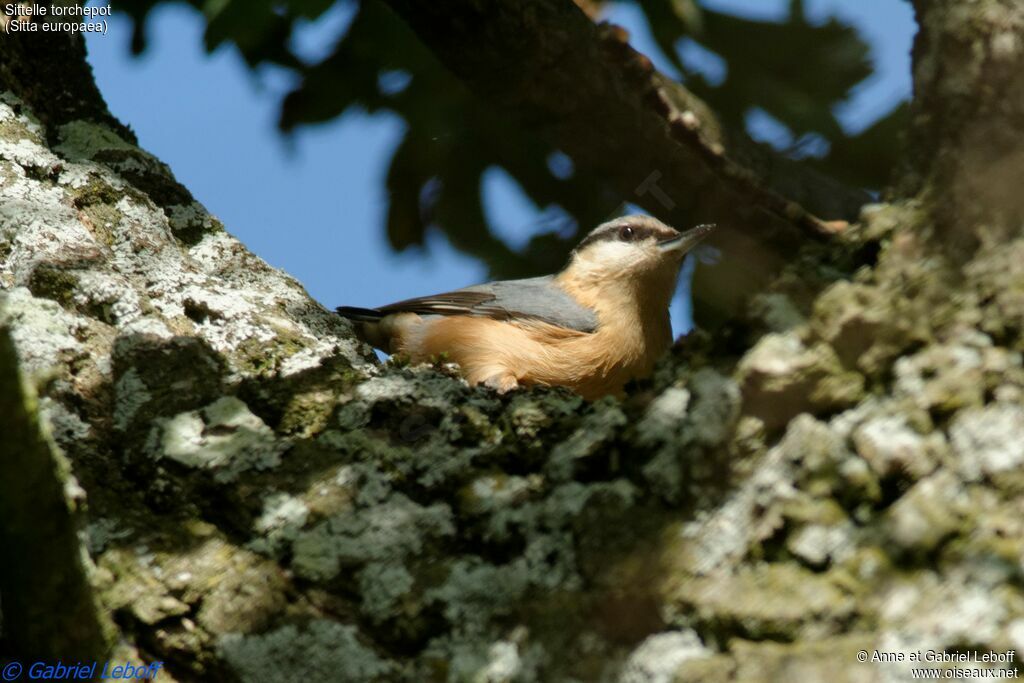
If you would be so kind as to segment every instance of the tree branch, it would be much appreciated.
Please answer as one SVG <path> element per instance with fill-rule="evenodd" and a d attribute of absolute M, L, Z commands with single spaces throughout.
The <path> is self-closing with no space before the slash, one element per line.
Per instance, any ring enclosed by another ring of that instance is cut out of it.
<path fill-rule="evenodd" d="M 575 159 L 600 173 L 627 199 L 659 215 L 689 221 L 715 221 L 749 225 L 753 216 L 766 213 L 812 234 L 827 234 L 837 227 L 827 221 L 853 220 L 868 194 L 844 186 L 814 170 L 755 143 L 740 132 L 725 130 L 705 103 L 671 79 L 656 71 L 649 60 L 629 46 L 626 31 L 610 24 L 596 25 L 570 0 L 531 0 L 484 6 L 472 0 L 457 0 L 443 4 L 388 0 L 388 4 L 406 20 L 443 63 L 485 99 L 513 113 Z"/>
<path fill-rule="evenodd" d="M 594 24 L 571 0 L 527 0 L 484 5 L 473 0 L 455 0 L 441 4 L 399 0 L 385 0 L 450 69 L 481 97 L 509 112 L 586 167 L 607 180 L 626 202 L 634 203 L 676 226 L 712 221 L 721 227 L 713 239 L 723 256 L 715 268 L 698 268 L 695 295 L 701 325 L 712 326 L 739 313 L 752 293 L 759 292 L 806 238 L 821 239 L 845 226 L 869 198 L 864 191 L 850 189 L 812 169 L 753 142 L 741 132 L 727 130 L 702 100 L 654 69 L 649 59 L 629 47 L 623 28 Z"/>

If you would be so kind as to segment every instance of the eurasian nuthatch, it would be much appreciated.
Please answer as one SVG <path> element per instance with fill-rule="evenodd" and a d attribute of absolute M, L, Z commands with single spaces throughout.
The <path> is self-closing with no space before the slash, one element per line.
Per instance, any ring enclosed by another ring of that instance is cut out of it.
<path fill-rule="evenodd" d="M 460 366 L 461 372 L 471 384 L 484 383 L 503 392 L 527 384 L 568 386 L 589 399 L 620 392 L 627 381 L 650 374 L 657 358 L 671 346 L 672 336 L 668 310 L 684 255 L 714 229 L 706 224 L 681 233 L 649 216 L 633 215 L 606 222 L 592 231 L 575 248 L 566 267 L 556 275 L 483 284 L 443 294 L 412 299 L 373 309 L 340 306 L 336 312 L 355 323 L 359 338 L 386 352 L 403 354 L 413 362 L 431 361 L 443 355 Z"/>

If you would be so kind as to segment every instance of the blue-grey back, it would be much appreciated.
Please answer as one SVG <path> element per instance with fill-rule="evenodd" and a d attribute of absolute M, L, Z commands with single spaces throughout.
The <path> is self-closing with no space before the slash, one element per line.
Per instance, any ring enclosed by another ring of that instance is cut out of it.
<path fill-rule="evenodd" d="M 339 309 L 340 314 L 355 318 L 358 312 L 364 320 L 367 313 L 374 313 L 380 317 L 396 313 L 409 312 L 426 316 L 441 315 L 445 316 L 462 315 L 485 317 L 501 320 L 531 319 L 582 332 L 592 332 L 598 328 L 598 320 L 595 312 L 579 303 L 557 285 L 553 275 L 524 279 L 492 282 L 445 293 L 402 301 L 375 309 Z"/>
<path fill-rule="evenodd" d="M 549 275 L 533 278 L 494 282 L 467 288 L 466 291 L 476 291 L 494 294 L 494 300 L 487 303 L 487 307 L 498 307 L 513 313 L 514 317 L 528 317 L 537 319 L 570 329 L 586 332 L 593 332 L 598 326 L 597 316 L 592 309 L 583 306 L 556 284 L 554 276 Z"/>

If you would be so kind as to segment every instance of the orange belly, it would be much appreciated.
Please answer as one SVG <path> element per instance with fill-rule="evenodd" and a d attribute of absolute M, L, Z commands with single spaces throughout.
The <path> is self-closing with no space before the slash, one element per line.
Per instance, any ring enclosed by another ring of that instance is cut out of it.
<path fill-rule="evenodd" d="M 498 386 L 532 385 L 567 386 L 588 399 L 621 394 L 623 386 L 631 379 L 649 374 L 658 356 L 667 349 L 670 339 L 666 339 L 655 348 L 645 339 L 637 339 L 636 333 L 624 336 L 607 327 L 592 333 L 579 332 L 536 321 L 509 322 L 466 316 L 423 318 L 415 317 L 394 326 L 391 348 L 406 355 L 414 362 L 431 362 L 443 357 L 458 364 L 464 377 L 473 385 L 484 382 Z"/>

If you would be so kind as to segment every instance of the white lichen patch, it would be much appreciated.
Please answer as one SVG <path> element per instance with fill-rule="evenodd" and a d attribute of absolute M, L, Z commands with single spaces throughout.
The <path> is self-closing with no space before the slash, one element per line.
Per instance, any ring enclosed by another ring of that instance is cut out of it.
<path fill-rule="evenodd" d="M 488 659 L 486 663 L 480 670 L 476 672 L 473 678 L 474 683 L 509 683 L 520 680 L 524 671 L 523 660 L 520 655 L 518 646 L 514 641 L 502 640 L 492 644 L 488 651 Z"/>
<path fill-rule="evenodd" d="M 247 253 L 241 243 L 226 232 L 214 232 L 203 235 L 200 241 L 189 249 L 189 255 L 203 270 L 213 273 L 223 273 L 239 279 L 240 283 L 246 281 L 256 284 L 259 280 L 259 274 L 250 270 L 247 276 L 243 273 L 238 272 L 238 257 L 242 254 L 256 263 L 263 264 L 262 260 L 255 256 Z"/>
<path fill-rule="evenodd" d="M 689 660 L 712 656 L 712 651 L 705 647 L 695 631 L 688 630 L 670 631 L 649 636 L 631 653 L 619 678 L 619 683 L 671 683 L 675 680 L 678 669 Z"/>
<path fill-rule="evenodd" d="M 336 348 L 331 342 L 322 341 L 289 356 L 283 360 L 279 367 L 278 372 L 281 377 L 287 377 L 319 367 L 325 358 L 329 357 Z"/>
<path fill-rule="evenodd" d="M 747 412 L 764 420 L 769 428 L 783 425 L 802 411 L 830 410 L 855 404 L 864 396 L 864 378 L 858 373 L 845 368 L 833 348 L 824 342 L 807 345 L 797 331 L 765 334 L 737 365 L 735 376 L 743 391 L 744 405 Z"/>
<path fill-rule="evenodd" d="M 545 679 L 539 672 L 544 662 L 550 663 L 551 659 L 540 643 L 525 643 L 527 632 L 524 627 L 515 627 L 507 637 L 491 637 L 458 632 L 452 636 L 434 638 L 424 653 L 427 658 L 448 662 L 448 680 L 470 683 L 536 683 Z M 573 678 L 565 678 L 566 683 L 577 680 Z"/>
<path fill-rule="evenodd" d="M 75 259 L 92 259 L 100 253 L 101 247 L 81 222 L 64 191 L 54 186 L 40 186 L 37 182 L 21 178 L 15 181 L 0 184 L 0 242 L 7 243 L 9 253 L 0 263 L 0 271 L 11 284 L 25 284 L 40 263 L 60 264 Z"/>
<path fill-rule="evenodd" d="M 371 404 L 380 401 L 392 401 L 412 397 L 416 390 L 416 384 L 412 379 L 402 376 L 391 375 L 376 377 L 359 385 L 356 389 L 357 397 Z"/>
<path fill-rule="evenodd" d="M 641 443 L 646 443 L 665 440 L 673 436 L 686 416 L 691 397 L 690 392 L 683 388 L 677 387 L 670 387 L 655 399 L 648 407 L 638 426 L 638 436 Z"/>
<path fill-rule="evenodd" d="M 103 165 L 94 162 L 82 161 L 76 163 L 64 164 L 60 174 L 56 179 L 57 184 L 72 190 L 78 190 L 87 188 L 95 183 L 99 183 L 115 191 L 124 191 L 128 184 L 120 177 L 110 173 Z"/>
<path fill-rule="evenodd" d="M 129 324 L 144 314 L 138 294 L 126 279 L 120 276 L 96 271 L 82 271 L 77 277 L 76 289 L 71 299 L 80 309 L 93 308 L 101 308 L 108 312 L 107 317 L 113 325 L 120 326 Z"/>
<path fill-rule="evenodd" d="M 899 473 L 905 473 L 917 480 L 933 471 L 946 447 L 942 434 L 934 432 L 922 436 L 909 425 L 906 416 L 897 413 L 879 416 L 868 420 L 853 432 L 853 441 L 858 453 L 868 462 L 876 473 L 883 477 Z"/>
<path fill-rule="evenodd" d="M 25 287 L 18 287 L 6 293 L 0 294 L 0 323 L 10 328 L 19 356 L 22 368 L 29 373 L 41 373 L 62 365 L 72 358 L 84 353 L 84 347 L 75 334 L 84 327 L 84 321 L 80 317 L 66 311 L 55 301 L 34 297 Z"/>
<path fill-rule="evenodd" d="M 877 399 L 869 396 L 855 406 L 832 417 L 829 421 L 829 428 L 836 437 L 845 440 L 850 439 L 854 430 L 870 418 L 880 415 L 888 415 L 898 408 L 882 403 Z"/>
<path fill-rule="evenodd" d="M 266 302 L 250 298 L 256 293 L 234 291 L 221 286 L 206 283 L 202 286 L 190 285 L 176 293 L 173 303 L 167 306 L 165 301 L 164 311 L 175 310 L 181 305 L 181 312 L 196 311 L 200 318 L 196 324 L 196 332 L 215 349 L 228 355 L 244 342 L 266 343 L 278 336 L 262 311 L 266 306 Z"/>
<path fill-rule="evenodd" d="M 249 470 L 263 470 L 279 465 L 281 455 L 289 446 L 288 442 L 275 438 L 273 431 L 240 400 L 230 396 L 219 399 L 201 410 L 184 412 L 170 418 L 158 418 L 149 436 L 147 448 L 155 459 L 167 458 L 187 466 L 212 471 L 216 480 L 222 482 L 234 481 L 242 473 Z"/>
<path fill-rule="evenodd" d="M 934 574 L 921 572 L 913 581 L 903 581 L 878 596 L 880 608 L 879 649 L 891 652 L 904 652 L 934 650 L 938 651 L 965 643 L 991 643 L 999 634 L 1008 615 L 1007 604 L 987 586 L 973 582 L 962 576 L 956 576 L 943 579 Z"/>
<path fill-rule="evenodd" d="M 929 346 L 916 354 L 899 359 L 894 366 L 896 378 L 895 396 L 907 398 L 923 409 L 936 408 L 947 411 L 969 406 L 979 405 L 983 402 L 986 383 L 996 382 L 1005 375 L 1019 369 L 1021 364 L 1020 354 L 996 347 L 990 338 L 978 332 L 960 333 L 951 343 Z"/>
<path fill-rule="evenodd" d="M 738 370 L 739 375 L 758 374 L 767 377 L 783 378 L 795 375 L 809 367 L 814 359 L 806 355 L 806 349 L 798 335 L 792 333 L 782 334 L 773 333 L 764 336 L 755 347 L 742 358 Z"/>
<path fill-rule="evenodd" d="M 45 145 L 45 132 L 42 125 L 29 112 L 20 100 L 11 93 L 4 92 L 0 94 L 0 124 L 5 132 L 0 138 L 0 160 L 6 160 L 25 168 L 40 167 L 51 167 L 60 160 Z"/>
<path fill-rule="evenodd" d="M 787 539 L 787 549 L 806 564 L 815 567 L 821 567 L 830 562 L 834 563 L 842 561 L 848 557 L 854 546 L 853 524 L 845 521 L 834 525 L 822 524 L 810 524 L 802 526 Z"/>
<path fill-rule="evenodd" d="M 952 399 L 962 400 L 957 394 L 964 392 L 977 392 L 980 388 L 981 380 L 982 352 L 978 349 L 960 345 L 950 346 L 931 346 L 915 355 L 899 359 L 895 365 L 897 395 L 913 397 L 920 407 L 927 408 L 937 405 L 945 405 Z"/>
<path fill-rule="evenodd" d="M 960 482 L 954 474 L 946 469 L 920 481 L 890 507 L 886 514 L 885 525 L 887 537 L 902 549 L 923 552 L 931 551 L 945 538 L 954 533 L 967 510 L 968 502 Z"/>
<path fill-rule="evenodd" d="M 463 491 L 463 509 L 470 513 L 477 514 L 490 513 L 505 507 L 523 502 L 528 499 L 531 494 L 540 488 L 540 477 L 522 477 L 504 474 L 488 474 L 475 478 Z"/>
<path fill-rule="evenodd" d="M 251 302 L 245 296 L 239 296 L 237 291 L 221 286 L 211 286 L 201 287 L 194 285 L 188 285 L 181 290 L 181 298 L 186 305 L 202 308 L 205 315 L 217 320 L 229 320 L 238 319 L 248 315 L 252 315 L 259 307 L 255 302 Z"/>
<path fill-rule="evenodd" d="M 1022 42 L 1020 38 L 1016 33 L 1007 31 L 997 33 L 991 37 L 990 44 L 990 51 L 993 57 L 1001 61 L 1009 62 L 1016 59 L 1021 49 Z"/>
<path fill-rule="evenodd" d="M 164 321 L 157 317 L 151 316 L 145 316 L 127 321 L 120 327 L 121 339 L 136 337 L 151 337 L 162 340 L 170 340 L 173 336 L 172 332 Z"/>
<path fill-rule="evenodd" d="M 52 167 L 60 163 L 60 158 L 45 148 L 35 140 L 29 137 L 12 140 L 5 138 L 0 139 L 0 159 L 8 160 L 23 168 L 47 168 Z"/>
<path fill-rule="evenodd" d="M 950 439 L 960 471 L 968 480 L 976 480 L 984 476 L 990 476 L 1024 467 L 1024 407 L 1016 404 L 998 403 L 981 408 L 970 408 L 957 414 L 950 427 Z"/>
<path fill-rule="evenodd" d="M 1018 652 L 1024 652 L 1024 618 L 1017 618 L 1006 626 L 1006 638 Z"/>
<path fill-rule="evenodd" d="M 273 492 L 264 498 L 262 511 L 254 525 L 254 531 L 258 536 L 249 544 L 250 548 L 258 552 L 277 555 L 295 539 L 308 520 L 310 512 L 309 507 L 300 498 L 281 492 Z"/>
<path fill-rule="evenodd" d="M 764 456 L 753 473 L 722 503 L 713 510 L 698 513 L 694 519 L 682 525 L 679 533 L 682 549 L 679 559 L 687 570 L 697 575 L 708 573 L 744 556 L 752 542 L 769 537 L 779 523 L 776 517 L 764 515 L 764 511 L 796 496 L 792 481 L 792 474 L 784 448 L 778 445 Z"/>
<path fill-rule="evenodd" d="M 120 198 L 114 206 L 120 219 L 113 227 L 115 265 L 123 272 L 138 275 L 145 275 L 149 286 L 160 283 L 165 283 L 183 286 L 196 281 L 199 274 L 194 265 L 182 257 L 182 251 L 175 242 L 166 215 L 153 204 L 129 195 Z M 176 265 L 178 273 L 171 270 Z"/>

